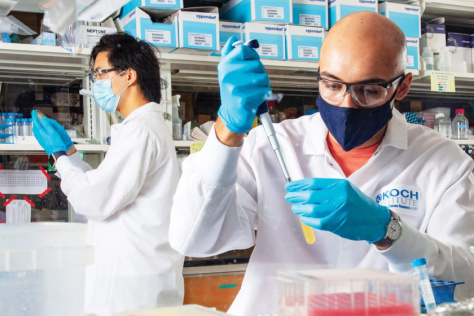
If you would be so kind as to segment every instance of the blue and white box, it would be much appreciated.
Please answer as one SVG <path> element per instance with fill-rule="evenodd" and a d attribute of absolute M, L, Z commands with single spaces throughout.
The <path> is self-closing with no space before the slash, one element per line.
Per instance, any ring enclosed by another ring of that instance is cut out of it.
<path fill-rule="evenodd" d="M 177 11 L 173 12 L 165 11 L 166 12 L 153 11 L 145 9 L 136 8 L 121 20 L 124 32 L 125 32 L 135 37 L 148 42 L 153 45 L 159 47 L 161 52 L 170 52 L 174 50 L 178 47 L 178 23 L 176 15 Z M 163 21 L 167 21 L 163 23 L 154 21 Z"/>
<path fill-rule="evenodd" d="M 309 27 L 294 25 L 288 25 L 285 27 L 287 60 L 297 60 L 318 62 L 321 48 L 325 35 L 323 27 Z"/>
<path fill-rule="evenodd" d="M 406 37 L 413 37 L 420 38 L 421 34 L 421 30 L 420 9 L 418 6 L 409 5 L 400 3 L 384 2 L 379 5 L 379 12 L 391 20 L 402 30 Z"/>
<path fill-rule="evenodd" d="M 257 50 L 261 58 L 264 58 L 280 60 L 285 60 L 285 35 L 284 26 L 280 25 L 275 25 L 263 23 L 256 23 L 250 22 L 244 24 L 243 31 L 244 42 L 245 42 L 251 39 L 258 39 L 260 46 Z"/>
<path fill-rule="evenodd" d="M 420 43 L 422 47 L 430 47 L 434 53 L 439 53 L 442 48 L 446 47 L 446 27 L 444 24 L 422 23 L 422 34 Z"/>
<path fill-rule="evenodd" d="M 219 39 L 220 43 L 219 46 L 221 51 L 222 49 L 230 37 L 235 37 L 238 41 L 242 41 L 243 39 L 243 24 L 238 22 L 234 22 L 220 21 L 219 24 Z M 210 55 L 214 56 L 219 56 L 221 55 L 220 50 L 219 52 L 215 52 Z"/>
<path fill-rule="evenodd" d="M 419 69 L 420 61 L 420 42 L 419 38 L 406 38 L 407 60 L 407 69 L 413 69 L 417 70 Z"/>
<path fill-rule="evenodd" d="M 471 40 L 471 36 L 467 34 L 457 33 L 451 33 L 451 32 L 447 34 L 447 46 L 449 50 L 451 59 L 450 63 L 451 67 L 451 71 L 455 72 L 464 73 L 471 72 L 472 68 L 472 63 Z"/>
<path fill-rule="evenodd" d="M 175 53 L 189 53 L 190 51 L 196 54 L 202 54 L 209 55 L 213 51 L 220 51 L 219 28 L 219 16 L 217 7 L 193 7 L 183 9 L 172 15 L 178 17 L 179 41 L 178 49 L 172 52 Z"/>
<path fill-rule="evenodd" d="M 144 8 L 148 10 L 167 11 L 175 11 L 181 9 L 183 6 L 183 0 L 132 0 L 123 6 L 120 15 L 120 19 L 123 19 L 127 14 L 131 12 L 136 8 Z"/>
<path fill-rule="evenodd" d="M 329 28 L 328 11 L 328 0 L 292 0 L 293 4 L 293 24 L 297 25 L 310 26 L 319 26 L 323 27 L 327 30 Z"/>
<path fill-rule="evenodd" d="M 365 11 L 378 12 L 378 0 L 329 0 L 329 22 L 331 27 L 338 21 L 350 14 L 358 12 Z"/>
<path fill-rule="evenodd" d="M 276 23 L 291 24 L 293 23 L 292 0 L 230 0 L 229 2 L 220 8 L 220 16 L 222 20 L 245 23 L 248 22 L 261 22 Z"/>

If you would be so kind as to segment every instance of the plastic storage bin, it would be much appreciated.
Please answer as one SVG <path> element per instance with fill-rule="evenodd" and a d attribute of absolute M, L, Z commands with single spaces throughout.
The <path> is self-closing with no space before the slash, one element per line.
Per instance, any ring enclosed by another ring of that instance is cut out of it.
<path fill-rule="evenodd" d="M 415 276 L 397 274 L 384 271 L 365 269 L 353 269 L 333 270 L 326 270 L 287 271 L 278 273 L 278 300 L 280 316 L 330 316 L 355 316 L 402 315 L 406 316 L 419 315 L 420 311 L 420 301 L 417 280 Z"/>
<path fill-rule="evenodd" d="M 0 316 L 24 316 L 46 315 L 51 316 L 62 315 L 80 315 L 84 313 L 84 296 L 85 266 L 93 263 L 93 248 L 86 245 L 86 237 L 87 225 L 72 223 L 33 223 L 20 225 L 8 224 L 0 224 L 0 293 Z"/>

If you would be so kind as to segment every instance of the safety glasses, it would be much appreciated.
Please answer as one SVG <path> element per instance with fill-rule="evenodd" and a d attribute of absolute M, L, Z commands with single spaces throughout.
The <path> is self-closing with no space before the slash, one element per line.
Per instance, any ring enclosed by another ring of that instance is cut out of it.
<path fill-rule="evenodd" d="M 89 73 L 89 77 L 92 82 L 94 82 L 97 80 L 97 76 L 100 75 L 102 75 L 111 72 L 120 70 L 120 68 L 111 68 L 109 69 L 101 69 L 94 71 L 90 71 Z"/>
<path fill-rule="evenodd" d="M 319 85 L 319 92 L 324 100 L 330 104 L 337 105 L 341 104 L 346 94 L 349 93 L 358 106 L 363 107 L 370 107 L 382 104 L 387 98 L 390 89 L 398 82 L 402 82 L 405 77 L 405 73 L 399 76 L 387 83 L 351 84 L 322 78 L 318 73 L 317 78 Z"/>

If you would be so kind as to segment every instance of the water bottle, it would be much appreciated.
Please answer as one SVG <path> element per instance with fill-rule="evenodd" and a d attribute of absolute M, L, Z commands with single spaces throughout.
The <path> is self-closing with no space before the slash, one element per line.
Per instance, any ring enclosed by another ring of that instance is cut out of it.
<path fill-rule="evenodd" d="M 436 131 L 442 135 L 447 138 L 451 138 L 451 122 L 450 117 L 446 118 L 444 113 L 437 113 L 435 117 L 435 131 Z"/>
<path fill-rule="evenodd" d="M 452 123 L 452 138 L 455 139 L 468 139 L 468 137 L 469 123 L 467 119 L 464 115 L 464 109 L 457 109 L 456 111 L 456 115 L 453 120 Z"/>

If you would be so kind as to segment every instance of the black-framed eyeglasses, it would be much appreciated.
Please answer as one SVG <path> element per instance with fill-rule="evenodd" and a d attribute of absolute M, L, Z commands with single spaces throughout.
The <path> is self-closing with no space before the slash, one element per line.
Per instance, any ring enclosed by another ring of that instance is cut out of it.
<path fill-rule="evenodd" d="M 89 72 L 89 77 L 92 82 L 95 82 L 97 79 L 97 75 L 102 75 L 111 72 L 120 70 L 120 68 L 111 68 L 107 69 L 101 69 L 94 71 L 93 70 Z"/>
<path fill-rule="evenodd" d="M 405 77 L 405 74 L 399 75 L 394 79 L 387 83 L 366 83 L 368 84 L 358 83 L 353 84 L 322 78 L 318 73 L 317 78 L 319 85 L 319 92 L 325 101 L 331 104 L 337 105 L 342 103 L 346 94 L 349 93 L 358 106 L 363 107 L 369 107 L 382 104 L 386 99 L 388 94 L 388 90 L 394 86 L 398 81 L 402 82 Z"/>

